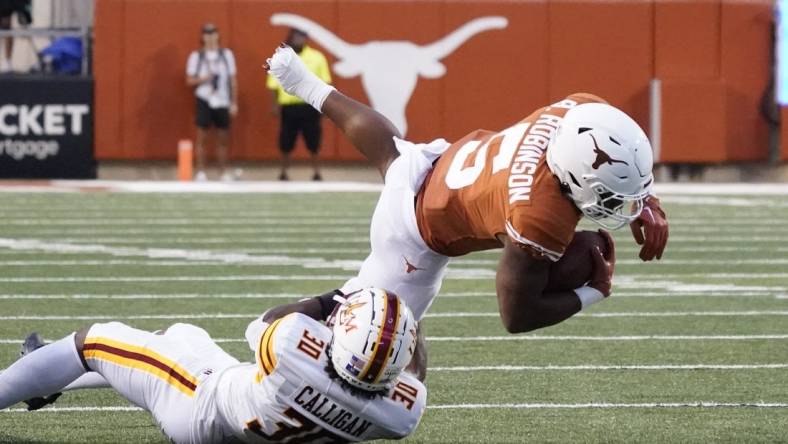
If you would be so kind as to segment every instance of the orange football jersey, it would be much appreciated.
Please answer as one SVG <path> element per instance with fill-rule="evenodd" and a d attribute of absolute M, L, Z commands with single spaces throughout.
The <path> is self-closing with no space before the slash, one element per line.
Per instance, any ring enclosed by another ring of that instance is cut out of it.
<path fill-rule="evenodd" d="M 605 102 L 597 96 L 578 92 L 559 102 L 537 110 L 520 122 L 498 133 L 482 130 L 474 131 L 453 144 L 436 162 L 434 168 L 423 184 L 418 196 L 416 214 L 419 230 L 427 245 L 435 251 L 448 256 L 457 256 L 476 251 L 502 247 L 496 236 L 505 233 L 513 243 L 524 248 L 537 257 L 558 260 L 573 237 L 581 213 L 569 198 L 563 195 L 558 180 L 548 168 L 545 155 L 548 142 L 569 109 L 582 103 Z"/>

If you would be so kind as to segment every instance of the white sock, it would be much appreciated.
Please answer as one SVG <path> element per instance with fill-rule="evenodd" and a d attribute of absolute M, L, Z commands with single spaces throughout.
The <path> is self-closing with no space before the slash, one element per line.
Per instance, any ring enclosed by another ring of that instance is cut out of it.
<path fill-rule="evenodd" d="M 84 389 L 105 388 L 112 387 L 101 374 L 91 371 L 84 374 L 71 383 L 64 387 L 61 391 L 68 391 Z"/>
<path fill-rule="evenodd" d="M 323 104 L 330 93 L 336 89 L 332 86 L 327 84 L 308 69 L 290 46 L 279 46 L 273 56 L 267 60 L 269 68 L 268 73 L 273 75 L 287 93 L 298 97 L 311 105 L 321 113 Z"/>
<path fill-rule="evenodd" d="M 62 388 L 73 381 L 86 372 L 83 366 L 74 342 L 74 333 L 64 338 L 40 348 L 26 355 L 21 358 L 0 374 L 0 410 L 4 409 L 27 399 L 46 396 L 59 392 Z"/>

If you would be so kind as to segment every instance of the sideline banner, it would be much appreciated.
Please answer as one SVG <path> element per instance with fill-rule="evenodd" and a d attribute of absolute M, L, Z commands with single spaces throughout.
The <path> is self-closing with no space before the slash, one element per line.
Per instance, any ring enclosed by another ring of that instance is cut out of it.
<path fill-rule="evenodd" d="M 93 79 L 89 77 L 20 76 L 16 77 L 0 77 L 0 178 L 53 178 L 96 179 L 96 166 L 93 150 Z"/>

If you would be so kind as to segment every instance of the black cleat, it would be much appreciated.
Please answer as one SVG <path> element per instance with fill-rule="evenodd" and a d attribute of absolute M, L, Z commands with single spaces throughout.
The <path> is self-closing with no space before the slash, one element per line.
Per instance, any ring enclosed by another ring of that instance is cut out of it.
<path fill-rule="evenodd" d="M 20 357 L 24 356 L 46 345 L 46 344 L 37 332 L 33 332 L 25 338 L 25 339 L 20 350 Z M 38 410 L 50 404 L 53 404 L 63 393 L 56 393 L 45 397 L 37 397 L 26 400 L 24 402 L 27 406 L 27 411 L 33 411 Z"/>
<path fill-rule="evenodd" d="M 32 398 L 23 402 L 27 405 L 27 411 L 33 411 L 38 410 L 50 404 L 52 404 L 63 394 L 59 392 L 45 397 L 40 397 Z"/>

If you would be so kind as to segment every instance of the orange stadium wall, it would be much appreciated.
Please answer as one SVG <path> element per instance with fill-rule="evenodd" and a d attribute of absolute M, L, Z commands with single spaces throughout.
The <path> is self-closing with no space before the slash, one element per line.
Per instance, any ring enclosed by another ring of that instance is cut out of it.
<path fill-rule="evenodd" d="M 194 98 L 184 79 L 187 54 L 197 47 L 199 28 L 207 20 L 219 25 L 223 45 L 234 49 L 238 64 L 240 113 L 233 126 L 231 156 L 236 159 L 261 160 L 277 158 L 278 120 L 269 114 L 271 100 L 260 65 L 285 35 L 286 28 L 269 24 L 272 14 L 282 12 L 297 14 L 315 21 L 353 45 L 375 40 L 408 40 L 420 45 L 434 42 L 476 17 L 503 16 L 509 22 L 504 29 L 489 30 L 475 35 L 441 60 L 447 71 L 439 78 L 420 77 L 407 107 L 408 138 L 417 142 L 443 136 L 451 141 L 476 128 L 500 129 L 522 118 L 535 108 L 579 90 L 598 94 L 629 113 L 647 130 L 650 122 L 650 81 L 655 78 L 662 80 L 661 162 L 716 162 L 762 160 L 768 157 L 768 127 L 759 112 L 759 101 L 769 80 L 770 29 L 773 3 L 768 1 L 676 0 L 589 1 L 553 0 L 493 1 L 415 1 L 315 0 L 295 2 L 255 0 L 105 0 L 97 1 L 94 64 L 96 84 L 96 154 L 99 159 L 175 159 L 178 139 L 193 137 Z M 330 160 L 359 160 L 360 156 L 329 123 L 324 121 L 323 157 Z M 335 85 L 351 96 L 369 103 L 359 77 L 342 78 L 334 73 Z M 325 52 L 332 66 L 338 59 L 318 44 L 312 44 Z"/>

